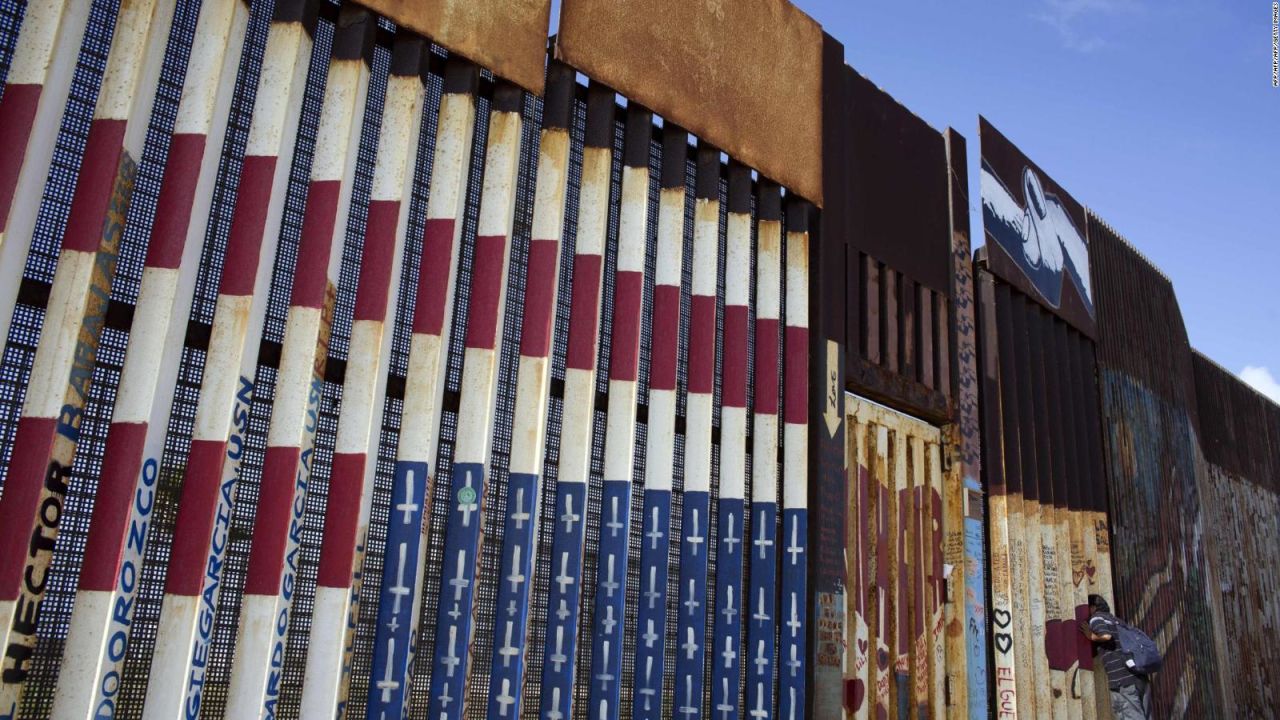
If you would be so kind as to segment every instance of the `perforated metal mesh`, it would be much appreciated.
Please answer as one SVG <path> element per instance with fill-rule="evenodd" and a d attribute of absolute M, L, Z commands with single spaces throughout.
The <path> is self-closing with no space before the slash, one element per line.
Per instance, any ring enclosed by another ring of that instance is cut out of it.
<path fill-rule="evenodd" d="M 539 99 L 526 95 L 513 235 L 482 533 L 468 691 L 468 717 L 483 717 L 487 703 L 518 357 L 542 107 Z M 401 429 L 402 401 L 442 83 L 438 73 L 445 50 L 433 46 L 437 61 L 427 83 L 395 325 L 391 332 L 391 379 L 380 422 L 372 517 L 360 592 L 348 712 L 357 717 L 365 712 L 394 466 Z M 451 481 L 472 266 L 487 137 L 491 75 L 484 73 L 468 181 L 439 443 L 425 543 L 426 569 L 421 598 L 422 625 L 412 677 L 410 717 L 425 718 Z M 109 327 L 104 335 L 40 630 L 40 645 L 23 714 L 42 718 L 49 710 L 127 334 Z M 149 672 L 176 512 L 205 361 L 203 349 L 186 347 L 176 388 L 160 388 L 160 401 L 174 403 L 118 708 L 121 717 L 140 717 Z M 563 391 L 585 124 L 585 94 L 580 87 L 573 111 L 568 184 L 552 355 L 552 384 L 540 506 L 541 524 L 532 586 L 523 715 L 537 718 L 551 569 L 544 559 L 550 555 L 563 413 Z M 275 369 L 259 365 L 201 709 L 205 717 L 223 716 L 275 382 Z M 50 284 L 119 0 L 95 1 L 26 272 L 27 282 Z M 213 314 L 270 16 L 269 3 L 254 3 L 241 62 L 190 317 L 189 337 L 207 333 Z M 184 0 L 179 5 L 111 299 L 127 307 L 135 298 L 199 2 Z M 278 715 L 297 718 L 333 446 L 341 403 L 340 377 L 324 384 Z M 333 32 L 328 12 L 317 27 L 274 269 L 263 343 L 282 342 Z M 380 19 L 381 45 L 376 49 L 360 148 L 347 230 L 328 359 L 339 368 L 347 358 L 352 312 L 389 61 L 385 40 L 396 28 Z M 588 538 L 598 537 L 616 268 L 625 112 L 616 114 L 604 271 L 586 528 Z M 17 308 L 0 374 L 0 446 L 4 468 L 44 310 L 23 304 Z M 636 422 L 630 545 L 623 659 L 622 708 L 632 705 L 647 428 L 642 411 Z M 659 125 L 651 144 L 638 403 L 648 405 L 661 146 Z M 677 372 L 677 413 L 686 415 L 694 206 L 695 159 L 687 159 Z M 591 661 L 594 597 L 591 589 L 582 594 L 575 714 L 585 718 Z M 669 548 L 666 667 L 675 665 L 680 544 Z M 722 178 L 716 313 L 717 338 L 723 338 L 728 185 Z M 676 432 L 670 537 L 682 537 L 685 434 Z M 716 345 L 711 507 L 719 496 L 722 344 Z M 6 70 L 20 8 L 0 6 L 0 78 Z M 589 541 L 584 557 L 583 587 L 595 588 L 598 551 Z M 708 610 L 715 608 L 716 543 L 709 543 Z M 755 254 L 752 250 L 749 323 L 754 328 Z M 752 422 L 748 413 L 747 499 L 750 495 Z M 748 378 L 754 365 L 755 338 L 749 330 Z M 663 704 L 673 706 L 674 683 L 666 682 Z M 713 511 L 708 537 L 718 537 L 718 519 Z M 754 403 L 754 390 L 748 382 L 748 411 Z M 710 647 L 714 624 L 708 621 L 706 643 Z"/>

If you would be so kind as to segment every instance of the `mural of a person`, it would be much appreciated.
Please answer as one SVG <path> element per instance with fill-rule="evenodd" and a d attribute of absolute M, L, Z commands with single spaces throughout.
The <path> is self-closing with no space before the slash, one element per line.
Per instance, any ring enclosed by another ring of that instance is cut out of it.
<path fill-rule="evenodd" d="M 1024 167 L 1020 180 L 1022 195 L 1026 200 L 1025 207 L 985 160 L 981 172 L 981 193 L 985 229 L 1020 267 L 1051 307 L 1060 307 L 1064 274 L 1069 275 L 1074 282 L 1089 312 L 1093 313 L 1093 302 L 1089 274 L 1087 245 L 1082 232 L 1057 196 L 1045 191 L 1038 173 L 1030 167 Z"/>

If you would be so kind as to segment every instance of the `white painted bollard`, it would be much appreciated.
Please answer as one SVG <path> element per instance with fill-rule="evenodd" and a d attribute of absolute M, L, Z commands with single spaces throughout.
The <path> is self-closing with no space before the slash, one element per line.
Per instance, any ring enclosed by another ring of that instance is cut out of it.
<path fill-rule="evenodd" d="M 121 6 L 78 177 L 42 329 L 0 503 L 0 669 L 0 718 L 17 713 L 36 640 L 37 624 L 79 434 L 115 270 L 118 248 L 132 195 L 173 16 L 173 4 L 146 0 L 126 0 Z"/>
<path fill-rule="evenodd" d="M 393 485 L 367 707 L 367 716 L 399 717 L 407 711 L 409 679 L 420 625 L 420 601 L 425 562 L 422 541 L 436 455 L 451 326 L 456 274 L 476 118 L 477 67 L 460 58 L 451 58 L 445 70 L 416 298 L 401 426 L 409 430 L 400 437 Z M 454 654 L 467 651 L 454 636 L 451 640 Z"/>
<path fill-rule="evenodd" d="M 760 527 L 767 527 L 770 534 L 776 532 L 778 505 L 778 421 L 781 288 L 781 199 L 777 185 L 761 178 L 757 195 L 757 227 L 755 350 L 753 377 L 753 426 L 751 512 L 755 534 L 760 537 Z M 800 552 L 801 548 L 784 533 L 770 545 L 753 546 L 750 555 L 750 588 L 747 596 L 763 608 L 760 619 L 753 616 L 746 628 L 748 650 L 769 662 L 758 663 L 753 660 L 748 666 L 746 687 L 750 710 L 763 711 L 764 715 L 748 715 L 753 718 L 772 718 L 776 661 L 777 595 L 777 566 L 779 554 L 785 559 Z"/>
<path fill-rule="evenodd" d="M 314 455 L 330 329 L 367 98 L 375 17 L 357 6 L 348 5 L 339 10 L 325 92 L 320 114 L 308 193 L 286 319 L 255 520 L 232 666 L 226 714 L 235 718 L 273 717 L 279 700 L 289 616 L 293 600 L 306 494 Z"/>
<path fill-rule="evenodd" d="M 402 33 L 394 41 L 356 296 L 343 392 L 330 480 L 301 703 L 301 717 L 334 717 L 343 714 L 351 678 L 350 668 L 373 495 L 373 483 L 379 440 L 379 433 L 374 432 L 374 418 L 382 418 L 392 347 L 388 330 L 394 324 L 401 284 L 410 204 L 425 93 L 424 77 L 427 48 L 424 38 Z"/>
<path fill-rule="evenodd" d="M 788 202 L 786 220 L 786 262 L 783 413 L 783 536 L 788 545 L 781 564 L 779 656 L 779 720 L 793 720 L 804 717 L 807 649 L 807 584 L 808 542 L 807 509 L 808 494 L 809 322 L 809 264 L 808 205 L 801 201 Z"/>
<path fill-rule="evenodd" d="M 771 669 L 772 659 L 742 645 L 744 626 L 759 626 L 772 620 L 772 603 L 764 592 L 744 597 L 742 581 L 745 553 L 749 558 L 772 557 L 775 531 L 771 525 L 753 524 L 749 538 L 744 532 L 747 408 L 748 321 L 751 257 L 751 178 L 749 168 L 733 160 L 729 164 L 724 310 L 722 350 L 719 494 L 716 506 L 718 525 L 717 552 L 715 567 L 716 601 L 712 612 L 713 640 L 710 657 L 711 671 L 710 703 L 713 717 L 730 720 L 739 718 L 740 670 L 745 661 L 749 669 Z"/>
<path fill-rule="evenodd" d="M 145 718 L 159 720 L 198 713 L 202 698 L 236 486 L 244 451 L 258 358 L 256 351 L 245 352 L 246 341 L 256 343 L 263 332 L 272 272 L 313 42 L 315 18 L 313 0 L 277 0 L 266 44 L 216 304 L 172 544 L 144 712 Z"/>
<path fill-rule="evenodd" d="M 436 642 L 432 668 L 429 715 L 443 720 L 462 717 L 466 705 L 468 669 L 471 663 L 472 627 L 477 584 L 497 582 L 526 583 L 530 579 L 512 571 L 500 579 L 477 577 L 478 561 L 484 539 L 482 531 L 496 403 L 498 362 L 501 355 L 507 281 L 521 145 L 523 91 L 513 84 L 497 81 L 491 101 L 483 181 L 473 255 L 457 428 L 452 467 L 451 492 L 444 542 L 442 588 L 435 621 Z M 509 704 L 514 701 L 509 690 L 490 700 L 490 707 L 499 707 L 497 715 L 509 717 Z M 455 651 L 439 640 L 456 637 L 459 646 Z M 459 668 L 452 664 L 459 652 L 465 663 Z"/>
<path fill-rule="evenodd" d="M 650 354 L 649 395 L 642 541 L 640 559 L 641 600 L 637 611 L 636 656 L 632 717 L 636 720 L 657 720 L 662 717 L 663 688 L 666 684 L 666 616 L 671 537 L 671 506 L 672 478 L 677 469 L 674 461 L 681 284 L 683 268 L 688 134 L 670 122 L 663 127 L 663 147 Z"/>
<path fill-rule="evenodd" d="M 92 4 L 76 0 L 28 0 L 0 100 L 0 157 L 0 358 L 4 351 L 31 239 L 34 234 L 42 198 Z"/>
<path fill-rule="evenodd" d="M 588 90 L 586 128 L 573 274 L 559 463 L 557 470 L 557 487 L 548 606 L 548 625 L 543 651 L 540 715 L 545 718 L 573 718 L 574 687 L 583 575 L 582 569 L 587 487 L 590 470 L 603 263 L 608 217 L 615 109 L 614 91 L 594 83 Z"/>
<path fill-rule="evenodd" d="M 692 277 L 692 303 L 688 349 L 688 384 L 682 530 L 680 559 L 675 687 L 671 715 L 686 720 L 701 718 L 704 678 L 709 533 L 712 456 L 713 397 L 717 343 L 716 318 L 720 204 L 720 155 L 717 149 L 701 143 L 698 148 Z"/>
<path fill-rule="evenodd" d="M 632 102 L 627 108 L 611 333 L 609 376 L 609 407 L 607 411 L 601 521 L 596 542 L 598 561 L 594 599 L 593 649 L 588 711 L 592 718 L 620 718 L 624 625 L 627 614 L 625 591 L 629 563 L 630 515 L 635 448 L 635 426 L 648 221 L 649 162 L 652 122 L 651 113 Z"/>
<path fill-rule="evenodd" d="M 177 383 L 193 295 L 241 51 L 250 11 L 242 0 L 206 0 L 201 6 L 164 174 L 115 406 L 85 550 L 77 595 L 65 646 L 52 716 L 61 720 L 114 713 L 119 694 L 145 548 L 173 402 L 167 394 Z"/>

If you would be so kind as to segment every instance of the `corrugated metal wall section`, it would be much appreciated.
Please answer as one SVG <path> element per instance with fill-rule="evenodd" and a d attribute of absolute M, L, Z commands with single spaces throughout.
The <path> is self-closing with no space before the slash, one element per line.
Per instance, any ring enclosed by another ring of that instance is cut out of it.
<path fill-rule="evenodd" d="M 1237 377 L 1197 352 L 1192 356 L 1205 460 L 1202 490 L 1208 545 L 1219 585 L 1210 592 L 1220 592 L 1230 671 L 1225 678 L 1237 717 L 1262 718 L 1272 716 L 1280 702 L 1280 546 L 1280 407 L 1244 384 Z"/>
<path fill-rule="evenodd" d="M 1231 673 L 1231 664 L 1221 662 L 1223 631 L 1215 618 L 1212 568 L 1205 538 L 1208 528 L 1197 478 L 1200 426 L 1189 342 L 1172 284 L 1158 269 L 1092 212 L 1088 225 L 1093 283 L 1097 295 L 1099 378 L 1105 427 L 1115 589 L 1114 610 L 1149 633 L 1165 652 L 1164 669 L 1154 677 L 1155 713 L 1163 717 L 1225 717 L 1222 673 Z"/>

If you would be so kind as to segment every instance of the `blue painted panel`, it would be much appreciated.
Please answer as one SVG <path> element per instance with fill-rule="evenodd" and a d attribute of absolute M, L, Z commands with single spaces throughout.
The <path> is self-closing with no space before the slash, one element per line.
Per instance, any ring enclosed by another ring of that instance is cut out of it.
<path fill-rule="evenodd" d="M 557 493 L 552 553 L 550 558 L 551 582 L 549 587 L 548 626 L 545 640 L 539 716 L 547 720 L 567 720 L 573 716 L 573 689 L 576 664 L 576 644 L 580 617 L 579 602 L 581 591 L 583 546 L 585 525 L 586 485 L 578 483 L 559 483 Z"/>
<path fill-rule="evenodd" d="M 684 494 L 679 592 L 675 684 L 672 716 L 684 720 L 695 720 L 702 717 L 701 710 L 703 696 L 706 623 L 706 587 L 708 570 L 707 545 L 709 510 L 709 493 L 701 491 L 691 491 Z"/>
<path fill-rule="evenodd" d="M 779 698 L 780 720 L 796 720 L 804 717 L 805 695 L 806 651 L 805 647 L 807 615 L 806 595 L 807 591 L 807 509 L 784 508 L 783 513 L 783 532 L 786 539 L 781 577 L 781 610 L 782 616 L 780 639 Z"/>
<path fill-rule="evenodd" d="M 625 597 L 630 528 L 629 520 L 631 489 L 630 481 L 604 481 L 602 498 L 595 605 L 589 713 L 592 718 L 610 720 L 619 717 L 623 629 L 626 612 Z"/>
<path fill-rule="evenodd" d="M 750 551 L 751 583 L 748 597 L 754 608 L 747 625 L 748 649 L 748 666 L 745 699 L 750 718 L 772 718 L 774 669 L 776 662 L 775 634 L 777 619 L 777 544 L 763 544 L 759 529 L 766 528 L 771 532 L 776 528 L 777 504 L 773 502 L 754 502 L 750 507 L 757 536 Z M 802 548 L 793 544 L 793 553 L 799 562 Z M 784 537 L 778 540 L 785 543 L 790 538 L 784 532 Z"/>
<path fill-rule="evenodd" d="M 717 548 L 716 581 L 717 587 L 711 660 L 712 670 L 712 684 L 710 690 L 711 716 L 720 720 L 737 720 L 739 716 L 738 704 L 742 647 L 742 626 L 745 618 L 742 582 L 743 572 L 743 552 L 744 500 L 740 498 L 720 498 L 717 504 L 717 511 L 719 535 Z"/>
<path fill-rule="evenodd" d="M 421 548 L 421 531 L 429 469 L 428 463 L 400 461 L 396 463 L 386 543 L 385 563 L 379 600 L 368 701 L 369 716 L 399 717 L 406 708 L 406 689 L 413 646 L 416 639 L 411 634 L 411 613 L 417 600 L 414 590 L 416 569 Z"/>
<path fill-rule="evenodd" d="M 638 612 L 633 720 L 659 720 L 662 716 L 662 693 L 665 680 L 665 632 L 670 539 L 671 492 L 666 490 L 646 490 L 641 550 L 640 597 Z"/>
<path fill-rule="evenodd" d="M 491 661 L 488 718 L 514 718 L 520 715 L 528 619 L 530 584 L 532 577 L 532 559 L 536 551 L 535 524 L 538 514 L 537 501 L 540 490 L 540 478 L 535 474 L 514 474 L 509 475 L 500 582 L 498 591 L 494 632 L 495 639 Z"/>

